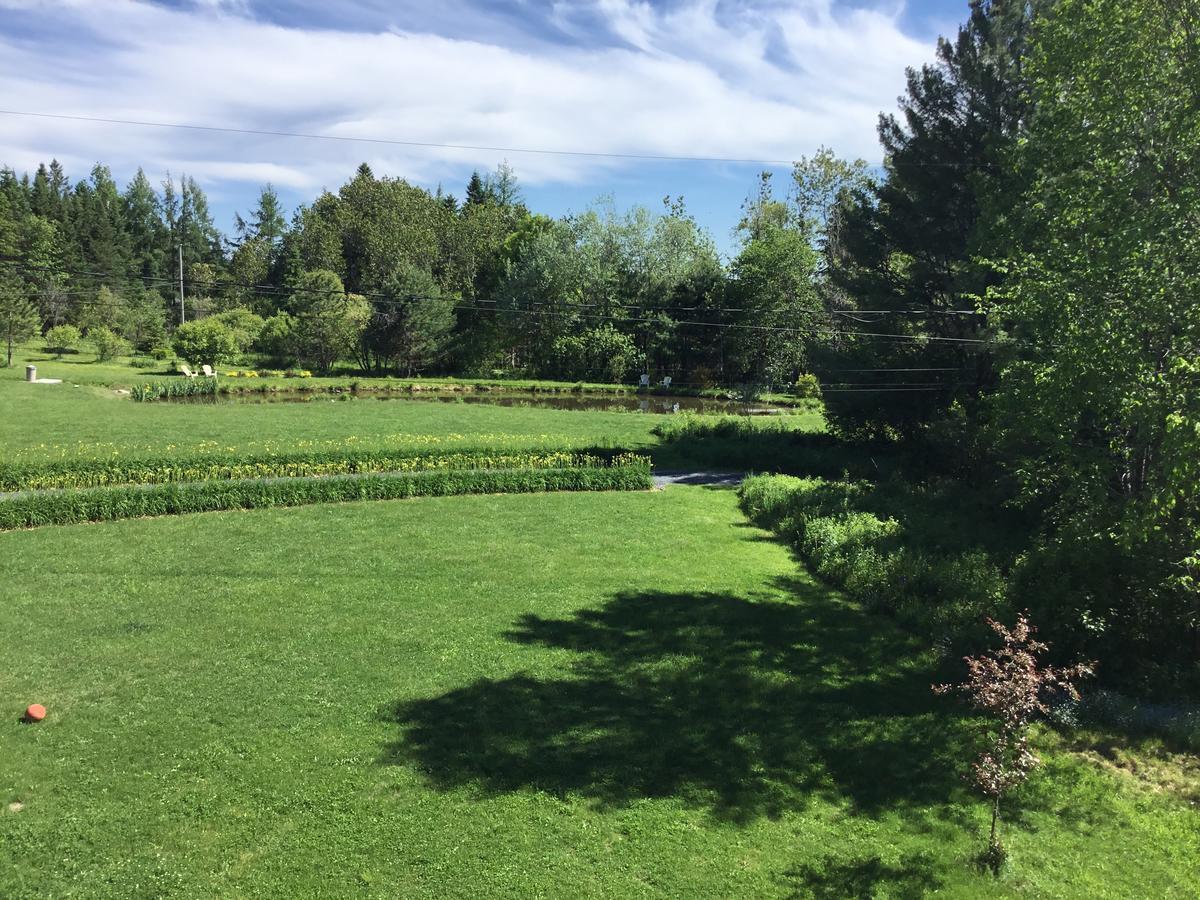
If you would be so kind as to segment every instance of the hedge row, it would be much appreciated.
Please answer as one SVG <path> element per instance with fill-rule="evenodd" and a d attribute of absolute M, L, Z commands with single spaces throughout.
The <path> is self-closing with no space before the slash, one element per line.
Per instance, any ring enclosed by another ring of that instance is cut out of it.
<path fill-rule="evenodd" d="M 602 465 L 622 458 L 611 454 L 565 450 L 512 451 L 472 450 L 433 454 L 425 447 L 380 450 L 344 449 L 301 451 L 222 458 L 207 453 L 188 456 L 58 460 L 42 462 L 0 463 L 0 492 L 94 487 L 133 484 L 153 484 L 257 478 L 323 476 L 370 473 L 456 470 L 529 468 L 543 469 Z"/>
<path fill-rule="evenodd" d="M 422 496 L 559 491 L 640 490 L 651 487 L 649 460 L 629 458 L 619 464 L 543 470 L 440 471 L 401 475 L 374 475 L 268 481 L 215 481 L 135 487 L 98 488 L 28 495 L 0 502 L 0 530 L 231 509 L 246 509 L 366 500 L 399 499 Z"/>

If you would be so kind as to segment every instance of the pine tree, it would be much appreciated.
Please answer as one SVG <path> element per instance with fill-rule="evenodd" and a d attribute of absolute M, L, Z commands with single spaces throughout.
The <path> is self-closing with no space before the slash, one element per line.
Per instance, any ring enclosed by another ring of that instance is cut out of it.
<path fill-rule="evenodd" d="M 161 207 L 159 199 L 143 170 L 139 168 L 134 178 L 127 186 L 122 198 L 122 205 L 125 225 L 130 241 L 130 274 L 146 278 L 158 277 L 169 272 L 166 251 L 167 236 L 166 227 L 161 217 Z"/>
<path fill-rule="evenodd" d="M 482 205 L 487 202 L 489 198 L 489 194 L 483 180 L 478 171 L 473 171 L 466 189 L 466 199 L 463 207 L 468 207 Z"/>
<path fill-rule="evenodd" d="M 994 273 L 975 261 L 986 225 L 981 219 L 986 200 L 1001 193 L 1004 155 L 1016 137 L 1027 110 L 1021 71 L 1027 31 L 1042 0 L 972 0 L 970 17 L 954 40 L 939 39 L 936 63 L 908 72 L 906 94 L 900 99 L 900 116 L 881 115 L 878 134 L 885 153 L 885 175 L 868 191 L 861 191 L 840 213 L 841 257 L 831 271 L 834 284 L 866 309 L 893 311 L 872 320 L 871 332 L 912 335 L 913 341 L 864 339 L 842 345 L 834 368 L 941 368 L 957 370 L 924 392 L 861 392 L 830 395 L 830 422 L 845 432 L 915 431 L 957 400 L 969 402 L 994 383 L 993 361 L 985 346 L 968 342 L 988 339 L 983 317 L 952 312 L 971 308 L 994 280 Z"/>

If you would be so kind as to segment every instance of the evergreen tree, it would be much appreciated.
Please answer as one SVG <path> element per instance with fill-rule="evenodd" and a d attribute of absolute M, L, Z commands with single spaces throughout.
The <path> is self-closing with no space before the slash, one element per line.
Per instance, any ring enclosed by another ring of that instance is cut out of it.
<path fill-rule="evenodd" d="M 130 273 L 136 277 L 145 278 L 154 278 L 170 273 L 169 259 L 166 254 L 167 230 L 162 218 L 160 201 L 143 170 L 139 168 L 135 176 L 127 186 L 122 198 L 123 213 L 130 244 Z"/>
<path fill-rule="evenodd" d="M 3 340 L 6 350 L 6 366 L 11 367 L 15 344 L 26 340 L 37 334 L 40 329 L 40 319 L 36 308 L 32 302 L 26 298 L 19 278 L 15 277 L 11 270 L 0 270 L 0 340 Z"/>
<path fill-rule="evenodd" d="M 489 198 L 489 194 L 483 180 L 478 171 L 473 171 L 466 189 L 464 209 L 471 206 L 476 206 L 485 204 Z"/>
<path fill-rule="evenodd" d="M 906 94 L 900 99 L 900 116 L 882 115 L 878 130 L 885 154 L 885 175 L 868 190 L 861 190 L 843 211 L 840 233 L 842 255 L 832 269 L 833 282 L 867 310 L 871 327 L 856 330 L 911 336 L 912 340 L 887 340 L 865 337 L 844 342 L 835 358 L 836 368 L 888 369 L 917 368 L 956 370 L 920 392 L 851 392 L 829 395 L 830 422 L 847 432 L 914 432 L 956 400 L 969 401 L 994 384 L 993 359 L 985 344 L 971 343 L 991 338 L 982 316 L 966 314 L 995 279 L 993 272 L 975 261 L 986 232 L 980 213 L 988 198 L 998 195 L 1005 157 L 1028 111 L 1021 70 L 1029 24 L 1043 3 L 1026 0 L 972 0 L 970 17 L 954 40 L 939 39 L 936 63 L 908 72 Z M 867 386 L 886 387 L 886 373 L 867 379 Z"/>

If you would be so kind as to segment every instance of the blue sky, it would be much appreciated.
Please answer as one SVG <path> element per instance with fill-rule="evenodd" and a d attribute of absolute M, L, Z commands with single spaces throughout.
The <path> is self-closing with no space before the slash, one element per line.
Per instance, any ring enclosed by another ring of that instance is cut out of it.
<path fill-rule="evenodd" d="M 842 155 L 879 162 L 874 132 L 878 112 L 894 108 L 906 67 L 930 60 L 938 33 L 950 33 L 967 12 L 966 0 L 358 0 L 334 3 L 324 0 L 0 0 L 0 89 L 10 110 L 437 143 L 637 154 L 791 160 L 827 145 Z M 121 182 L 141 164 L 153 178 L 184 171 L 201 181 L 223 229 L 251 203 L 261 182 L 271 181 L 291 206 L 341 184 L 364 159 L 377 171 L 459 194 L 472 169 L 488 170 L 504 159 L 515 169 L 531 207 L 555 215 L 585 208 L 597 196 L 610 193 L 620 207 L 640 203 L 656 208 L 665 195 L 681 196 L 725 251 L 732 250 L 731 228 L 762 164 L 667 162 L 405 147 L 141 128 L 0 116 L 0 161 L 21 171 L 56 156 L 79 178 L 98 160 L 109 164 Z M 788 167 L 774 166 L 781 184 Z"/>

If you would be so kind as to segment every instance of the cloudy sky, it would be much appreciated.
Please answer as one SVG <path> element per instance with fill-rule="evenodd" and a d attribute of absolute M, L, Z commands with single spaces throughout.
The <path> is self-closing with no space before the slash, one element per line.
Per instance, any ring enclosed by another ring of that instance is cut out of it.
<path fill-rule="evenodd" d="M 184 171 L 203 183 L 222 228 L 251 203 L 258 185 L 270 180 L 290 204 L 309 199 L 324 186 L 334 190 L 363 159 L 376 171 L 459 193 L 472 168 L 489 169 L 505 158 L 514 167 L 532 207 L 555 214 L 582 208 L 603 192 L 620 203 L 658 204 L 664 194 L 680 195 L 726 248 L 741 203 L 763 163 L 661 161 L 518 152 L 518 148 L 652 156 L 790 160 L 826 144 L 842 155 L 878 162 L 874 122 L 903 89 L 903 69 L 930 59 L 937 34 L 950 33 L 966 12 L 966 0 L 351 0 L 180 0 L 156 3 L 115 0 L 0 0 L 0 104 L 5 110 L 507 149 L 471 150 L 123 126 L 0 114 L 0 162 L 21 171 L 56 156 L 74 177 L 83 177 L 96 160 L 109 164 L 120 182 L 142 165 L 153 178 Z"/>

